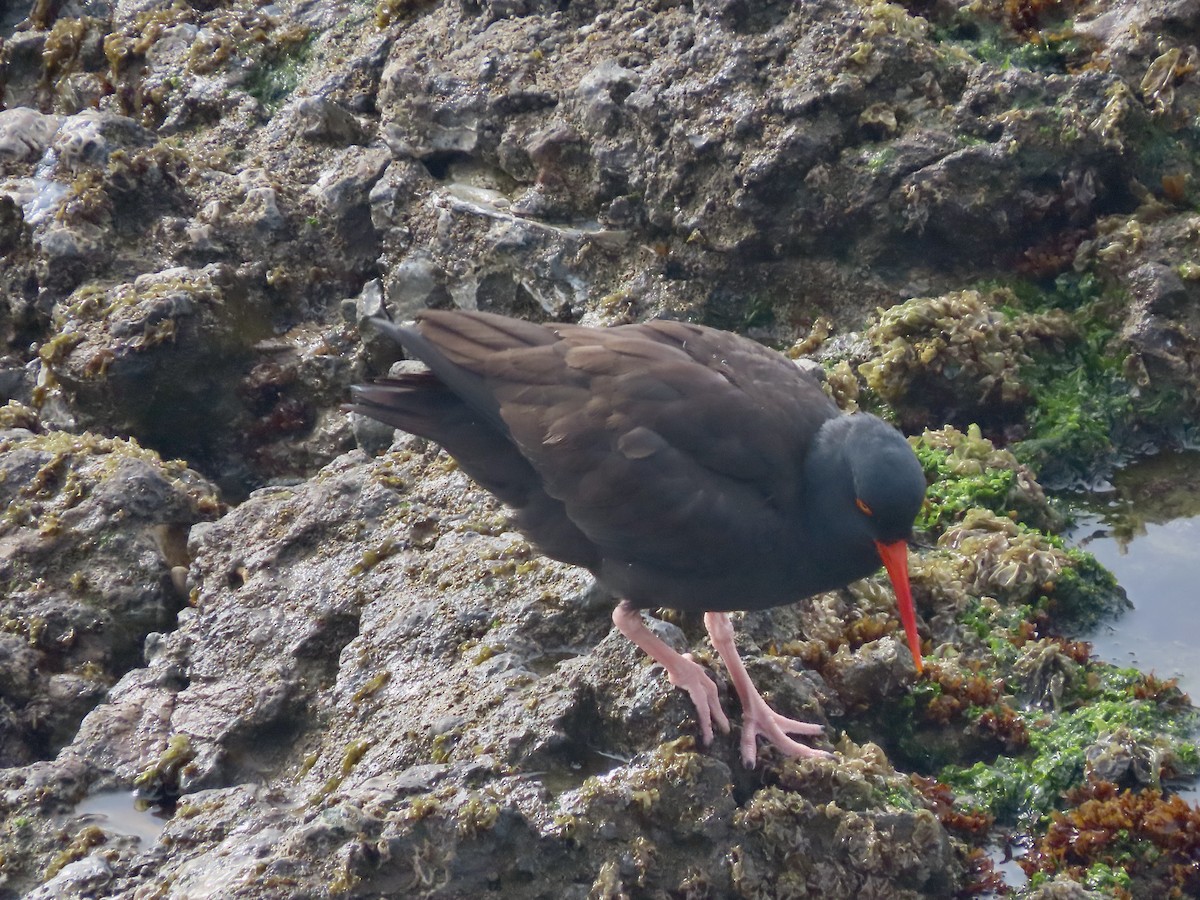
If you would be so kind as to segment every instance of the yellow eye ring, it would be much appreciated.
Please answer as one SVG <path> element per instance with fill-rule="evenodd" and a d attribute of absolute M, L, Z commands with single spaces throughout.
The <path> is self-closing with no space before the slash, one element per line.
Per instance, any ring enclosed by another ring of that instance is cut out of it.
<path fill-rule="evenodd" d="M 873 512 L 869 505 L 865 503 L 862 499 L 856 497 L 855 503 L 859 510 L 868 516 L 872 516 Z"/>

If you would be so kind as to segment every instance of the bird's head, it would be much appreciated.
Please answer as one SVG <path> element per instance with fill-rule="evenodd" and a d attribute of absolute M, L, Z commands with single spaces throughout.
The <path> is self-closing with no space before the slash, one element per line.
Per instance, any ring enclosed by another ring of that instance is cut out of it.
<path fill-rule="evenodd" d="M 913 451 L 901 434 L 878 418 L 867 415 L 850 416 L 852 433 L 847 444 L 854 494 L 854 514 L 860 517 L 860 525 L 870 534 L 895 590 L 898 608 L 916 668 L 920 672 L 923 666 L 908 575 L 907 548 L 914 522 L 924 500 L 926 483 L 922 468 Z"/>

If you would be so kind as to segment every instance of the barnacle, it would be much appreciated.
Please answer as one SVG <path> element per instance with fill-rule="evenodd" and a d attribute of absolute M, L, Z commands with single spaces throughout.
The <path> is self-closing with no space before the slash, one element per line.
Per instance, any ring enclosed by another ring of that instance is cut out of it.
<path fill-rule="evenodd" d="M 1028 399 L 1029 389 L 1020 376 L 1021 367 L 1033 363 L 1028 351 L 1035 345 L 1072 336 L 1075 328 L 1066 314 L 1058 310 L 1036 313 L 1010 313 L 1004 310 L 1018 303 L 1012 292 L 1000 288 L 986 295 L 973 289 L 933 297 L 915 298 L 881 312 L 866 334 L 876 354 L 859 367 L 869 387 L 891 403 L 902 405 L 919 396 L 923 403 L 973 407 L 1018 404 Z"/>

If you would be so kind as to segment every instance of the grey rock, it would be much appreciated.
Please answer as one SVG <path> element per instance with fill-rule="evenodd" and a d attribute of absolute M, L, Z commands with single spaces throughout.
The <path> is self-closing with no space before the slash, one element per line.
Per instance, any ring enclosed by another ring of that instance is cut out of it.
<path fill-rule="evenodd" d="M 1089 64 L 1056 39 L 1037 44 L 992 17 L 1000 8 L 847 3 L 558 3 L 542 0 L 387 5 L 382 29 L 370 4 L 70 0 L 2 13 L 4 85 L 0 121 L 0 385 L 38 413 L 6 413 L 30 433 L 6 437 L 0 557 L 6 588 L 0 656 L 0 757 L 18 766 L 0 771 L 5 893 L 33 891 L 68 842 L 61 894 L 306 896 L 338 888 L 355 895 L 772 895 L 952 895 L 963 883 L 944 834 L 915 798 L 903 811 L 881 800 L 911 791 L 874 748 L 839 745 L 840 761 L 742 773 L 732 739 L 695 754 L 691 704 L 611 630 L 608 599 L 582 574 L 540 559 L 436 447 L 341 414 L 349 384 L 388 370 L 397 353 L 360 324 L 380 311 L 400 322 L 428 306 L 460 306 L 601 325 L 663 315 L 718 322 L 786 347 L 823 316 L 834 323 L 822 350 L 843 383 L 872 349 L 863 335 L 876 309 L 1022 271 L 1041 284 L 1074 266 L 1131 297 L 1128 306 L 1105 312 L 1133 389 L 1194 395 L 1200 378 L 1193 136 L 1196 0 L 1138 0 L 1077 11 Z M 846 623 L 884 607 L 852 591 L 741 619 L 747 660 L 775 703 L 819 719 L 882 707 L 910 685 L 894 637 L 846 647 Z M 181 802 L 160 843 L 137 850 L 109 834 L 101 872 L 73 805 L 85 792 L 140 783 L 144 798 Z M 170 502 L 180 470 L 129 452 L 34 449 L 33 438 L 79 429 L 122 434 L 204 468 L 235 508 L 214 524 Z M 1070 672 L 1052 654 L 1030 659 L 1022 689 L 1052 715 Z M 1113 741 L 1095 751 L 1095 769 L 1140 779 L 1156 762 Z M 934 636 L 964 634 L 955 603 L 993 589 L 978 583 L 925 620 Z M 705 655 L 695 621 L 658 627 L 673 645 Z M 986 60 L 963 24 L 983 27 L 1007 63 Z M 794 636 L 796 657 L 766 653 L 781 635 Z M 340 455 L 356 440 L 385 456 Z"/>
<path fill-rule="evenodd" d="M 31 754 L 51 754 L 72 739 L 81 719 L 103 696 L 107 688 L 137 661 L 143 636 L 171 625 L 178 601 L 167 587 L 170 564 L 162 552 L 159 535 L 214 513 L 216 500 L 208 483 L 186 468 L 165 466 L 155 455 L 129 443 L 88 434 L 32 433 L 13 429 L 0 436 L 0 496 L 9 512 L 0 530 L 0 576 L 8 586 L 0 610 L 6 621 L 25 623 L 23 629 L 0 642 L 0 699 L 17 719 L 13 734 L 20 737 L 20 750 L 8 743 L 3 764 L 29 763 Z"/>
<path fill-rule="evenodd" d="M 341 146 L 366 143 L 367 139 L 367 131 L 359 120 L 350 112 L 333 101 L 318 97 L 309 97 L 298 101 L 292 108 L 291 113 L 295 117 L 297 132 L 303 137 L 310 140 L 326 141 Z"/>
<path fill-rule="evenodd" d="M 53 900 L 67 896 L 96 896 L 107 889 L 113 878 L 112 870 L 102 854 L 97 852 L 63 866 L 58 873 L 25 896 L 31 900 Z"/>
<path fill-rule="evenodd" d="M 59 117 L 45 114 L 27 107 L 13 107 L 0 111 L 0 163 L 25 162 L 38 159 L 49 145 L 58 127 Z"/>

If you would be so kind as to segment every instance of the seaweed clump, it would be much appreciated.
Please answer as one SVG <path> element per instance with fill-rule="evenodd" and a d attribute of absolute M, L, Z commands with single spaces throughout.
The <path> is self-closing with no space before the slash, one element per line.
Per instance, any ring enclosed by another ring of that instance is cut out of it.
<path fill-rule="evenodd" d="M 1195 775 L 1200 761 L 1190 735 L 1196 716 L 1178 689 L 1161 689 L 1135 670 L 1119 669 L 1101 662 L 1072 660 L 1051 643 L 1029 643 L 1014 671 L 1015 688 L 1030 701 L 1020 712 L 1027 725 L 1029 744 L 1026 752 L 968 766 L 947 765 L 936 776 L 957 792 L 969 808 L 987 810 L 997 821 L 1033 829 L 1059 806 L 1069 793 L 1092 780 L 1109 780 L 1136 788 L 1156 788 L 1166 779 Z"/>
<path fill-rule="evenodd" d="M 1141 791 L 1123 790 L 1109 780 L 1088 783 L 1069 793 L 1070 809 L 1054 813 L 1047 831 L 1020 863 L 1035 885 L 1054 873 L 1065 873 L 1088 888 L 1105 890 L 1116 898 L 1149 897 L 1178 898 L 1200 894 L 1200 809 L 1176 795 L 1168 796 L 1153 788 Z"/>
<path fill-rule="evenodd" d="M 917 431 L 925 422 L 948 422 L 962 429 L 978 423 L 981 434 L 1001 442 L 1045 484 L 1065 487 L 1110 470 L 1123 454 L 1142 450 L 1151 438 L 1170 427 L 1163 415 L 1180 404 L 1169 387 L 1150 384 L 1126 336 L 1118 334 L 1113 325 L 1129 306 L 1124 294 L 1091 274 L 1059 276 L 1050 287 L 1026 283 L 912 299 L 880 313 L 867 332 L 871 355 L 857 367 L 872 396 L 887 403 L 902 426 Z"/>
<path fill-rule="evenodd" d="M 1007 288 L 990 291 L 965 290 L 936 297 L 916 297 L 882 312 L 866 334 L 876 355 L 859 367 L 869 387 L 895 408 L 903 423 L 910 425 L 931 421 L 947 421 L 963 425 L 976 421 L 996 429 L 1018 421 L 1030 398 L 1030 389 L 1022 377 L 1022 368 L 1033 363 L 1031 350 L 1045 346 L 1060 348 L 1077 334 L 1070 317 L 1058 309 L 1032 313 L 1012 312 L 1018 300 Z"/>
<path fill-rule="evenodd" d="M 1062 517 L 1054 511 L 1029 467 L 1019 462 L 1012 452 L 997 447 L 983 436 L 978 424 L 970 424 L 964 433 L 950 425 L 938 430 L 927 430 L 910 441 L 930 483 L 925 502 L 916 524 L 922 530 L 940 534 L 952 523 L 960 521 L 969 509 L 982 508 L 1041 529 L 1053 531 L 1063 526 Z"/>
<path fill-rule="evenodd" d="M 1058 636 L 1123 609 L 1129 602 L 1114 578 L 1087 553 L 1067 546 L 1053 533 L 1063 523 L 1019 453 L 993 445 L 975 424 L 962 431 L 949 427 L 910 439 L 931 484 L 918 526 L 934 544 L 911 561 L 914 595 L 924 614 L 932 645 L 924 677 L 894 706 L 871 722 L 854 725 L 856 737 L 881 739 L 896 760 L 930 777 L 916 784 L 945 826 L 973 843 L 995 823 L 1030 832 L 1041 849 L 1028 866 L 1047 876 L 1057 874 L 1125 896 L 1166 896 L 1192 890 L 1186 853 L 1155 868 L 1152 883 L 1138 873 L 1166 851 L 1126 834 L 1146 860 L 1124 869 L 1117 837 L 1085 837 L 1106 852 L 1085 860 L 1063 834 L 1091 812 L 1076 813 L 1084 786 L 1104 781 L 1135 792 L 1122 801 L 1133 808 L 1155 808 L 1154 816 L 1175 816 L 1181 829 L 1190 827 L 1186 804 L 1161 805 L 1160 787 L 1165 780 L 1188 776 L 1200 769 L 1200 757 L 1190 736 L 1196 717 L 1186 698 L 1170 683 L 1093 659 L 1089 644 Z M 966 861 L 973 884 L 996 882 L 985 859 Z M 1031 399 L 1042 386 L 1030 379 Z"/>

